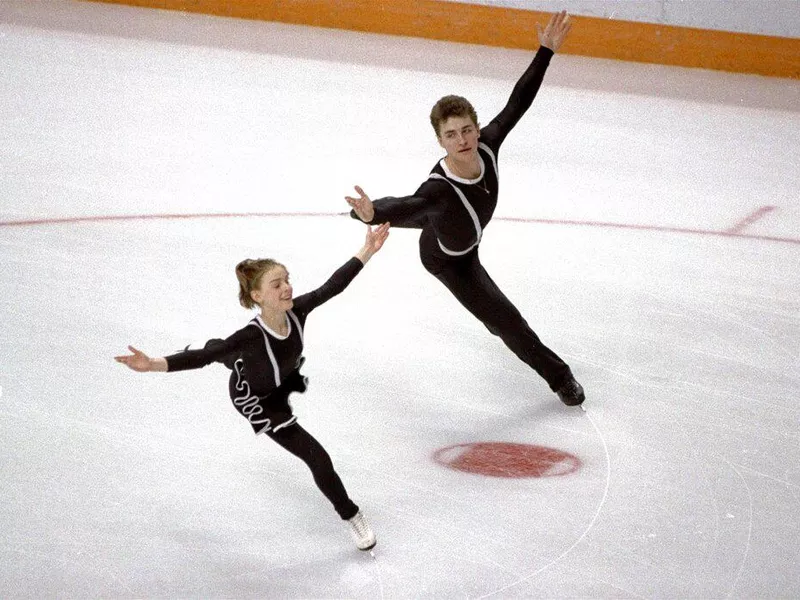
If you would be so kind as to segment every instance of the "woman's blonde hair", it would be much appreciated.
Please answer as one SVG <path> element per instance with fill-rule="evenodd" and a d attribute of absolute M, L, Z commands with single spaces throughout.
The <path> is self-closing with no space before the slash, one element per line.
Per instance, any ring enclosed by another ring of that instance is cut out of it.
<path fill-rule="evenodd" d="M 246 259 L 237 264 L 235 271 L 239 285 L 239 302 L 244 308 L 251 309 L 258 304 L 252 299 L 251 292 L 259 287 L 261 279 L 266 272 L 275 267 L 282 267 L 285 269 L 284 265 L 272 259 Z"/>

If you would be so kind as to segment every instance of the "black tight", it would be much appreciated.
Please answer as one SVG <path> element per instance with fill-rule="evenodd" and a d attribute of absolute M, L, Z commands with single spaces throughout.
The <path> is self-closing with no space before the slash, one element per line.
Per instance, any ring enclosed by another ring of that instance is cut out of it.
<path fill-rule="evenodd" d="M 557 390 L 570 375 L 569 366 L 557 355 L 544 345 L 517 309 L 493 281 L 480 262 L 477 249 L 458 259 L 442 259 L 424 246 L 432 244 L 424 232 L 421 241 L 423 266 L 446 286 L 461 304 L 485 325 L 490 332 L 499 337 L 511 351 L 532 368 L 545 380 L 553 391 Z"/>
<path fill-rule="evenodd" d="M 296 423 L 276 431 L 270 430 L 265 434 L 285 449 L 305 462 L 310 469 L 317 486 L 333 505 L 340 517 L 345 520 L 352 518 L 360 510 L 350 499 L 339 476 L 335 471 L 329 454 L 316 439 Z"/>

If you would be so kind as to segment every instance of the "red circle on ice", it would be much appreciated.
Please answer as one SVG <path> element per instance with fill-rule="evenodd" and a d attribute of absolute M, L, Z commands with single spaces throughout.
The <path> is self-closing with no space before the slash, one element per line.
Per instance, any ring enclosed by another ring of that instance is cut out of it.
<path fill-rule="evenodd" d="M 517 443 L 495 442 L 477 442 L 450 446 L 437 450 L 432 457 L 438 464 L 460 471 L 496 477 L 516 478 L 561 476 L 575 472 L 581 465 L 580 459 L 573 455 L 556 449 L 540 446 Z"/>

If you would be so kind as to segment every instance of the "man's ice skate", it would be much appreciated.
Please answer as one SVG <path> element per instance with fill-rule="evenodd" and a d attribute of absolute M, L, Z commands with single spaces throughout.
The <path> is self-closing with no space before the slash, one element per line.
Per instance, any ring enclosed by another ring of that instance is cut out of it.
<path fill-rule="evenodd" d="M 375 547 L 376 543 L 376 538 L 368 523 L 360 511 L 347 522 L 350 524 L 353 538 L 359 550 L 368 551 Z"/>
<path fill-rule="evenodd" d="M 567 406 L 579 406 L 584 402 L 585 396 L 583 388 L 570 373 L 565 381 L 560 388 L 556 392 L 560 400 Z"/>

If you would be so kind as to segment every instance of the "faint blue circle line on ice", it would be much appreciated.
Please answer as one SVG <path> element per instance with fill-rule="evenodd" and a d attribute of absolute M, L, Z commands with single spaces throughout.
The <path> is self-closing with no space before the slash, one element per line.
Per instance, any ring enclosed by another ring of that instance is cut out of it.
<path fill-rule="evenodd" d="M 592 519 L 584 531 L 575 542 L 557 557 L 545 565 L 533 572 L 492 592 L 479 597 L 479 599 L 487 598 L 506 591 L 534 577 L 558 562 L 572 551 L 586 536 L 593 527 L 601 512 L 607 498 L 610 486 L 610 455 L 606 441 L 602 433 L 587 410 L 586 415 L 594 428 L 603 445 L 606 457 L 607 468 L 606 481 L 604 492 L 596 511 Z"/>
<path fill-rule="evenodd" d="M 333 217 L 348 216 L 349 212 L 277 212 L 208 213 L 186 213 L 83 216 L 0 221 L 0 227 L 16 227 L 105 222 L 145 220 L 236 218 L 275 218 L 298 217 Z M 727 230 L 698 229 L 668 226 L 581 220 L 495 216 L 492 220 L 509 222 L 592 227 L 713 236 L 795 244 L 800 245 L 800 238 L 793 238 L 743 233 L 735 228 Z"/>

